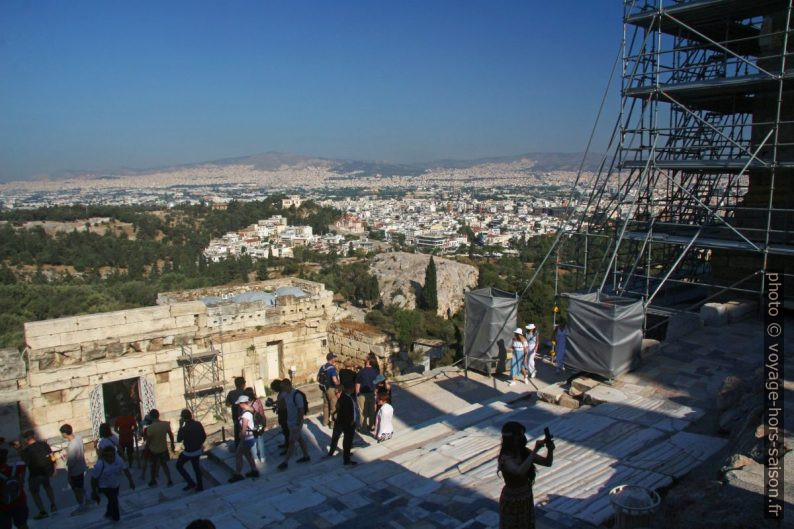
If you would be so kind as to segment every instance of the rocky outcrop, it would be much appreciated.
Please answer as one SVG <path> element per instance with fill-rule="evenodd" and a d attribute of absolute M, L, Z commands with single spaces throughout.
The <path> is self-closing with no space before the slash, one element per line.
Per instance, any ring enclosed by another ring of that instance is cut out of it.
<path fill-rule="evenodd" d="M 401 252 L 382 253 L 374 258 L 370 268 L 371 272 L 377 277 L 381 294 L 381 301 L 386 305 L 396 305 L 409 309 L 415 308 L 417 297 L 424 285 L 425 271 L 431 256 L 424 254 L 416 254 Z M 463 308 L 465 292 L 476 287 L 478 280 L 478 271 L 475 267 L 439 257 L 433 256 L 437 271 L 438 305 L 438 314 L 445 317 L 449 314 L 455 314 Z"/>

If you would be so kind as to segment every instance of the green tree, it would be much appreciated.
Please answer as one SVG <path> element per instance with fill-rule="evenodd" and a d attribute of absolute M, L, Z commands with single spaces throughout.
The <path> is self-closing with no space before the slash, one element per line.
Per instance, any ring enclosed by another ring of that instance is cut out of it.
<path fill-rule="evenodd" d="M 353 257 L 355 254 L 352 241 L 350 241 L 348 245 L 348 249 L 347 254 L 348 257 Z"/>
<path fill-rule="evenodd" d="M 426 268 L 424 285 L 421 296 L 421 308 L 435 312 L 438 308 L 437 276 L 435 263 L 432 254 Z"/>
<path fill-rule="evenodd" d="M 264 259 L 259 259 L 257 263 L 256 276 L 258 280 L 263 281 L 268 279 L 268 260 Z"/>

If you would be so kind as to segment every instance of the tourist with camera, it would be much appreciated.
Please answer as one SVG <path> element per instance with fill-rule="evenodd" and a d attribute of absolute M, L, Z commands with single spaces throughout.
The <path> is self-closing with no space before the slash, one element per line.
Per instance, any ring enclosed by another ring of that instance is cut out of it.
<path fill-rule="evenodd" d="M 534 447 L 531 451 L 527 448 L 527 440 L 525 427 L 516 421 L 509 421 L 502 426 L 502 442 L 498 460 L 497 474 L 501 473 L 505 483 L 499 501 L 500 529 L 533 529 L 535 525 L 534 503 L 532 489 L 536 475 L 535 464 L 551 467 L 553 460 L 553 454 L 555 446 L 547 427 L 545 439 L 536 441 Z M 546 456 L 540 456 L 537 451 L 546 446 Z"/>

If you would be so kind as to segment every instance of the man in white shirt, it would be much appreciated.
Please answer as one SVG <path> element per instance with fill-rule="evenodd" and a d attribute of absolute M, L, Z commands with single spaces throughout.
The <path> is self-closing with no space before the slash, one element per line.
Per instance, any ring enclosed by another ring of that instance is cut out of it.
<path fill-rule="evenodd" d="M 376 426 L 375 437 L 379 443 L 387 440 L 391 438 L 393 433 L 393 426 L 392 422 L 393 414 L 393 407 L 388 402 L 387 394 L 384 392 L 378 394 L 377 401 L 379 408 L 376 418 Z"/>
<path fill-rule="evenodd" d="M 100 502 L 99 492 L 104 494 L 108 500 L 105 516 L 114 521 L 119 521 L 120 517 L 119 504 L 118 500 L 121 474 L 124 473 L 128 480 L 130 488 L 134 490 L 135 486 L 134 482 L 126 464 L 113 447 L 107 447 L 101 452 L 101 457 L 91 471 L 92 499 L 98 503 Z"/>
<path fill-rule="evenodd" d="M 61 457 L 66 462 L 68 482 L 74 494 L 78 504 L 76 511 L 80 512 L 89 506 L 85 501 L 84 480 L 84 475 L 87 467 L 84 455 L 84 447 L 82 438 L 74 433 L 72 426 L 68 424 L 64 424 L 59 428 L 62 438 L 68 442 L 67 448 L 61 452 Z"/>

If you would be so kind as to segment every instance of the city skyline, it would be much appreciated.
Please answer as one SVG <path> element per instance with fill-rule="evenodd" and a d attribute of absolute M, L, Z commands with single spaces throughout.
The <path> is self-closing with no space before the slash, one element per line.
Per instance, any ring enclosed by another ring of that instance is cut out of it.
<path fill-rule="evenodd" d="M 147 3 L 130 6 L 84 2 L 69 5 L 10 2 L 0 7 L 0 107 L 5 118 L 0 126 L 0 181 L 28 179 L 66 170 L 95 171 L 175 165 L 274 151 L 294 152 L 309 156 L 404 163 L 514 155 L 529 152 L 582 152 L 618 49 L 621 20 L 621 3 L 554 5 L 505 2 L 495 6 L 472 2 L 405 3 L 398 6 L 357 2 L 329 5 L 312 1 L 295 5 L 247 4 L 220 7 L 209 3 Z M 593 150 L 604 150 L 606 131 L 597 135 Z M 616 108 L 618 87 L 613 86 L 608 104 Z"/>

